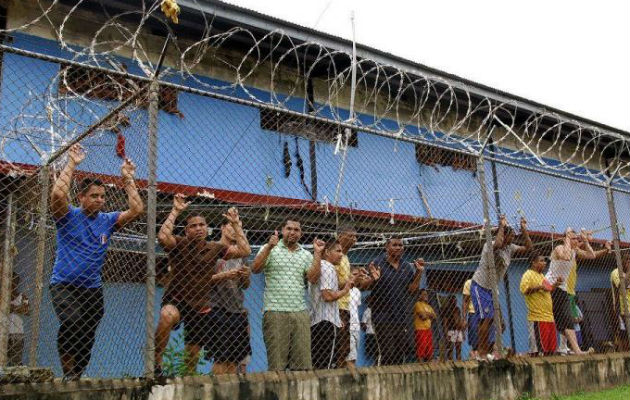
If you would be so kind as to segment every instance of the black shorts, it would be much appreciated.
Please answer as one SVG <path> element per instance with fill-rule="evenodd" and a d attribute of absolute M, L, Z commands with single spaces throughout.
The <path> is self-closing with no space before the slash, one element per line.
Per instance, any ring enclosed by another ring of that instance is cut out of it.
<path fill-rule="evenodd" d="M 239 363 L 252 353 L 251 349 L 247 315 L 243 313 L 235 313 L 216 308 L 211 311 L 205 317 L 204 344 L 206 352 L 206 359 L 214 358 L 214 361 L 222 363 L 226 362 L 235 363 Z"/>
<path fill-rule="evenodd" d="M 96 332 L 104 314 L 104 297 L 102 288 L 86 288 L 63 284 L 54 284 L 49 287 L 53 307 L 59 321 L 59 328 L 57 336 L 58 353 L 72 355 L 75 360 L 75 368 L 71 373 L 77 376 L 81 376 L 90 361 L 92 349 L 95 342 Z"/>
<path fill-rule="evenodd" d="M 552 291 L 552 307 L 553 315 L 557 330 L 561 332 L 567 329 L 574 329 L 574 321 L 571 310 L 570 299 L 568 293 L 561 289 L 558 288 Z"/>
<path fill-rule="evenodd" d="M 161 308 L 167 305 L 171 305 L 175 307 L 178 311 L 180 315 L 180 321 L 173 328 L 173 330 L 177 330 L 185 321 L 190 319 L 195 313 L 193 309 L 184 302 L 173 297 L 167 294 L 162 297 Z"/>

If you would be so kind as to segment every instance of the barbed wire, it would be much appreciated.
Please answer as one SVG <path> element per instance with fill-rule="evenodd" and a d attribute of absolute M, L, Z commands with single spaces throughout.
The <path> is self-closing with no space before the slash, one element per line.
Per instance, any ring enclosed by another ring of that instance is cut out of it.
<path fill-rule="evenodd" d="M 138 9 L 114 13 L 103 5 L 100 11 L 89 14 L 99 21 L 86 46 L 77 46 L 73 39 L 72 22 L 87 18 L 83 8 L 88 1 L 78 0 L 69 6 L 58 1 L 34 0 L 40 12 L 19 26 L 0 32 L 10 34 L 26 31 L 34 26 L 44 26 L 52 32 L 60 47 L 70 59 L 125 73 L 128 68 L 120 63 L 119 54 L 127 52 L 146 77 L 154 70 L 153 56 L 144 39 L 158 26 L 173 37 L 168 59 L 177 61 L 164 71 L 162 79 L 176 77 L 202 90 L 238 93 L 254 103 L 290 110 L 293 99 L 303 101 L 309 80 L 315 82 L 316 101 L 308 103 L 310 114 L 350 124 L 358 130 L 367 129 L 380 131 L 401 139 L 417 139 L 440 144 L 473 154 L 480 152 L 491 127 L 495 127 L 493 134 L 494 146 L 482 149 L 488 154 L 504 160 L 533 165 L 544 169 L 604 183 L 613 175 L 615 183 L 627 184 L 628 163 L 624 161 L 630 151 L 628 138 L 569 119 L 552 112 L 532 113 L 521 109 L 518 102 L 502 102 L 490 97 L 481 97 L 464 85 L 452 83 L 438 76 L 411 72 L 373 60 L 359 58 L 354 66 L 351 54 L 311 41 L 299 42 L 279 29 L 260 35 L 241 27 L 221 31 L 215 24 L 215 16 L 205 14 L 197 1 L 192 2 L 197 8 L 185 10 L 200 18 L 201 26 L 197 39 L 178 39 L 174 27 L 160 10 L 160 2 L 142 1 Z M 44 93 L 33 93 L 10 123 L 11 129 L 4 136 L 29 141 L 31 146 L 48 141 L 58 145 L 65 143 L 99 119 L 109 106 L 90 95 L 102 88 L 97 85 L 84 93 L 77 91 L 68 82 L 68 69 L 62 68 Z M 226 82 L 209 82 L 195 72 L 202 65 L 211 65 L 229 71 L 233 79 Z M 346 115 L 353 66 L 356 70 L 355 109 L 359 116 Z M 135 86 L 128 80 L 109 79 L 104 85 L 116 85 L 120 100 Z M 258 76 L 268 78 L 268 95 L 255 90 Z M 244 49 L 239 55 L 230 47 L 237 38 Z M 80 102 L 82 107 L 68 107 L 69 102 Z M 137 104 L 127 110 L 128 115 L 138 108 Z M 620 163 L 610 163 L 610 158 L 620 158 Z M 63 94 L 57 89 L 64 86 Z"/>

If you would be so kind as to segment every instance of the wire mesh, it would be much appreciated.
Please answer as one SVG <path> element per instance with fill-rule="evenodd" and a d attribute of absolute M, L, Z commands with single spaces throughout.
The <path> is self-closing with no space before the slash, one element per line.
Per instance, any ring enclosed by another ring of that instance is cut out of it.
<path fill-rule="evenodd" d="M 19 8 L 3 31 L 0 130 L 2 281 L 0 293 L 0 365 L 50 366 L 58 377 L 168 376 L 360 367 L 422 362 L 628 350 L 626 299 L 630 194 L 627 185 L 628 138 L 549 113 L 533 114 L 512 103 L 479 97 L 461 85 L 431 76 L 423 76 L 337 51 L 312 42 L 296 43 L 280 30 L 261 35 L 239 28 L 221 31 L 202 13 L 202 38 L 174 38 L 153 92 L 149 88 L 165 33 L 176 33 L 159 15 L 159 2 L 123 13 L 89 11 L 86 2 L 33 1 L 37 9 Z M 52 28 L 55 41 L 43 38 L 42 28 Z M 135 17 L 140 21 L 133 31 L 128 23 Z"/>

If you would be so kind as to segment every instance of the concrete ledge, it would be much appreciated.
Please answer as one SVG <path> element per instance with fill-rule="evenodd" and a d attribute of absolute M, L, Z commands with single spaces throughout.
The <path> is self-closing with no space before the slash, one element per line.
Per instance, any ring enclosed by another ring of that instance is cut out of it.
<path fill-rule="evenodd" d="M 580 391 L 592 391 L 630 383 L 630 354 L 614 353 L 601 355 L 536 358 L 518 358 L 481 363 L 472 361 L 361 368 L 354 375 L 346 370 L 304 371 L 282 373 L 268 372 L 245 375 L 188 377 L 172 379 L 160 384 L 140 379 L 110 380 L 95 380 L 89 379 L 68 383 L 58 381 L 32 384 L 12 384 L 0 386 L 0 399 L 20 399 L 125 400 L 130 399 L 175 400 L 210 399 L 215 400 L 249 399 L 280 400 L 334 399 L 353 400 L 401 399 L 408 400 L 425 398 L 438 400 L 463 399 L 471 400 L 506 399 L 516 399 L 526 393 L 536 397 L 547 398 L 555 394 L 570 394 Z"/>

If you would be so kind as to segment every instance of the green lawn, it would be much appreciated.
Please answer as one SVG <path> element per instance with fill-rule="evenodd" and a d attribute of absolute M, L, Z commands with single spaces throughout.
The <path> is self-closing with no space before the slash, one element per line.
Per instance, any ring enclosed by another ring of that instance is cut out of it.
<path fill-rule="evenodd" d="M 621 386 L 616 388 L 608 390 L 596 392 L 580 393 L 574 395 L 568 396 L 553 396 L 552 399 L 555 400 L 626 400 L 630 399 L 630 386 Z M 523 397 L 523 400 L 528 399 L 527 397 Z"/>

